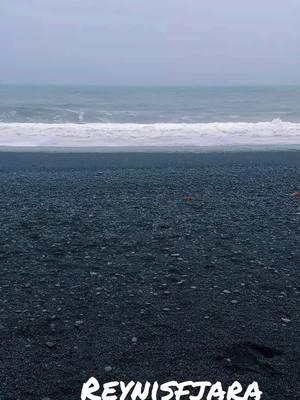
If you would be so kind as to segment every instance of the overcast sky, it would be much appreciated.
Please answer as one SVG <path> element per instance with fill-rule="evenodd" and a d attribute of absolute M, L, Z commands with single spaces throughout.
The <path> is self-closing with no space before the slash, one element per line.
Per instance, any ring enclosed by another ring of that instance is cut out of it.
<path fill-rule="evenodd" d="M 160 85 L 167 84 L 189 85 L 250 84 L 300 84 L 300 0 L 0 0 L 0 83 L 64 83 Z"/>

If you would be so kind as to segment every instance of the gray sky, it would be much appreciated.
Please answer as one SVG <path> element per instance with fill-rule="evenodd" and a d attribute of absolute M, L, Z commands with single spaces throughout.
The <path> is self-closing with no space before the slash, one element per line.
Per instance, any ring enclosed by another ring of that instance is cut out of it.
<path fill-rule="evenodd" d="M 157 85 L 226 84 L 300 84 L 300 0 L 0 0 L 0 83 L 76 83 Z"/>

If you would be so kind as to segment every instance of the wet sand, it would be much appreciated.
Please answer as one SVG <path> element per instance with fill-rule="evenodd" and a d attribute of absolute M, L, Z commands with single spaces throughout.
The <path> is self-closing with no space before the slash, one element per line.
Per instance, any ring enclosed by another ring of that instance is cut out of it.
<path fill-rule="evenodd" d="M 237 380 L 245 384 L 257 380 L 263 393 L 262 399 L 277 400 L 299 400 L 300 336 L 300 259 L 299 255 L 300 201 L 289 195 L 300 189 L 300 151 L 288 152 L 257 152 L 206 154 L 129 154 L 100 154 L 0 153 L 0 263 L 0 294 L 1 298 L 0 317 L 1 356 L 0 371 L 0 398 L 6 400 L 18 399 L 37 400 L 47 396 L 52 400 L 73 400 L 80 397 L 81 385 L 92 375 L 102 382 L 116 380 L 143 380 L 164 382 L 170 380 L 219 380 L 225 385 Z"/>

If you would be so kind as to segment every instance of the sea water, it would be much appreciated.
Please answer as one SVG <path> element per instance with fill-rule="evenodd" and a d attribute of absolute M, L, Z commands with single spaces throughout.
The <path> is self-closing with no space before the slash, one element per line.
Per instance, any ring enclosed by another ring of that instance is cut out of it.
<path fill-rule="evenodd" d="M 0 146 L 46 146 L 69 147 L 120 146 L 139 147 L 148 146 L 152 147 L 235 146 L 253 146 L 266 145 L 296 147 L 300 145 L 300 87 L 295 86 L 267 87 L 110 87 L 88 86 L 34 86 L 0 85 Z"/>

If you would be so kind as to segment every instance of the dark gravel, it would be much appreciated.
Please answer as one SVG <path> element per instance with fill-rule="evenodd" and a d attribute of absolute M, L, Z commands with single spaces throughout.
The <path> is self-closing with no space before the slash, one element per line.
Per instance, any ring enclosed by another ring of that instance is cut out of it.
<path fill-rule="evenodd" d="M 79 400 L 82 383 L 93 375 L 103 382 L 114 380 L 157 380 L 161 382 L 172 380 L 219 380 L 226 385 L 238 380 L 245 385 L 257 379 L 265 400 L 299 400 L 300 338 L 300 264 L 299 251 L 300 201 L 289 194 L 300 189 L 300 152 L 193 154 L 80 154 L 0 153 L 0 301 L 0 337 L 1 341 L 0 400 L 38 400 L 48 396 L 51 400 Z"/>

